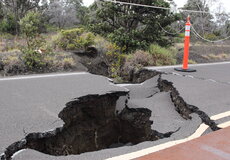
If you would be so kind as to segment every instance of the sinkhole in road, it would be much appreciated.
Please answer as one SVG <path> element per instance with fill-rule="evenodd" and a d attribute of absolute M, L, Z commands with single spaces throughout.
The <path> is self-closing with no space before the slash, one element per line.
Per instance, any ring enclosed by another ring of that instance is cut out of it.
<path fill-rule="evenodd" d="M 13 155 L 17 152 L 24 149 L 32 149 L 47 154 L 56 156 L 69 155 L 77 155 L 86 152 L 90 152 L 110 148 L 118 147 L 126 144 L 133 145 L 147 141 L 154 141 L 160 139 L 169 137 L 178 130 L 165 133 L 161 133 L 151 128 L 153 123 L 150 119 L 152 111 L 146 108 L 129 108 L 127 104 L 130 99 L 129 91 L 114 91 L 100 95 L 96 94 L 83 96 L 75 99 L 67 103 L 63 110 L 59 113 L 58 117 L 63 120 L 64 124 L 63 126 L 47 132 L 34 133 L 30 133 L 23 139 L 12 144 L 6 148 L 4 154 L 1 155 L 1 160 L 10 160 Z M 161 92 L 169 92 L 172 103 L 173 102 L 175 110 L 186 120 L 191 119 L 190 114 L 195 112 L 205 124 L 209 125 L 212 130 L 218 130 L 216 123 L 210 119 L 206 113 L 202 111 L 197 107 L 186 103 L 172 82 L 162 79 L 162 75 L 144 71 L 140 76 L 136 76 L 134 80 L 138 83 L 146 80 L 157 75 L 158 77 L 157 86 Z M 125 99 L 121 109 L 117 111 L 117 102 L 119 98 Z"/>
<path fill-rule="evenodd" d="M 56 156 L 77 154 L 99 150 L 113 147 L 119 144 L 126 144 L 128 143 L 134 145 L 146 141 L 152 141 L 171 136 L 174 132 L 161 133 L 151 129 L 152 121 L 150 120 L 151 114 L 151 110 L 144 108 L 129 108 L 127 104 L 129 97 L 129 91 L 116 91 L 100 95 L 89 95 L 74 99 L 74 100 L 67 103 L 65 108 L 58 115 L 64 122 L 63 126 L 52 131 L 40 133 L 30 133 L 23 139 L 10 145 L 5 151 L 1 158 L 2 160 L 6 159 L 7 160 L 11 158 L 17 151 L 24 149 L 33 149 L 43 153 Z M 124 103 L 124 107 L 120 112 L 116 112 L 116 101 L 123 96 L 127 97 Z"/>

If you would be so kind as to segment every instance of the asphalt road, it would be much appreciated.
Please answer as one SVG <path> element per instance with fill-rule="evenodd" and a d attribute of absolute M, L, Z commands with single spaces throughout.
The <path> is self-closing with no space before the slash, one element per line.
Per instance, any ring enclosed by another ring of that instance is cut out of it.
<path fill-rule="evenodd" d="M 159 67 L 155 68 L 153 67 L 148 69 L 156 70 L 168 73 L 168 75 L 163 75 L 162 78 L 172 82 L 186 102 L 196 106 L 207 113 L 210 116 L 220 113 L 225 112 L 230 110 L 230 62 L 225 62 L 223 63 L 219 63 L 199 65 L 192 65 L 189 67 L 195 69 L 198 71 L 193 73 L 183 72 L 174 71 L 174 67 L 166 68 L 161 68 Z"/>
<path fill-rule="evenodd" d="M 152 128 L 164 132 L 172 130 L 180 126 L 181 130 L 169 138 L 167 138 L 153 142 L 144 142 L 134 146 L 126 146 L 118 148 L 104 150 L 65 157 L 64 156 L 56 157 L 48 155 L 31 150 L 25 150 L 15 155 L 14 159 L 19 160 L 24 160 L 28 159 L 37 160 L 73 160 L 77 159 L 84 160 L 98 160 L 105 159 L 124 154 L 137 151 L 160 144 L 178 139 L 185 138 L 193 134 L 202 122 L 197 114 L 192 114 L 192 120 L 185 121 L 172 109 L 173 105 L 170 100 L 168 93 L 160 93 L 156 88 L 157 82 L 154 78 L 141 84 L 129 85 L 115 85 L 109 82 L 107 78 L 86 73 L 71 73 L 69 74 L 60 74 L 6 78 L 0 79 L 0 137 L 1 141 L 0 146 L 0 153 L 4 152 L 4 148 L 16 141 L 22 139 L 26 133 L 34 132 L 38 131 L 41 132 L 60 127 L 63 123 L 57 116 L 67 102 L 74 98 L 90 94 L 101 94 L 116 90 L 117 91 L 129 89 L 132 100 L 128 103 L 129 107 L 145 107 L 151 109 L 153 113 L 151 118 L 154 122 Z M 161 70 L 170 74 L 164 75 L 162 78 L 172 82 L 186 102 L 198 107 L 210 116 L 225 112 L 230 110 L 230 71 L 229 73 L 230 63 L 223 63 L 223 64 L 192 66 L 197 69 L 197 73 L 182 73 L 174 71 L 173 67 L 153 68 L 148 68 L 154 70 Z M 217 123 L 228 121 L 230 117 L 216 120 Z"/>
<path fill-rule="evenodd" d="M 174 70 L 174 68 L 183 67 L 180 65 L 174 66 L 156 67 L 146 67 L 151 70 L 156 70 L 165 72 L 170 73 L 174 73 L 180 75 L 191 76 L 197 79 L 213 81 L 221 83 L 229 83 L 230 85 L 230 62 L 223 62 L 221 63 L 217 63 L 201 64 L 197 64 L 189 65 L 189 68 L 198 70 L 197 71 L 197 72 L 192 73 L 186 72 L 179 72 Z"/>
<path fill-rule="evenodd" d="M 107 78 L 86 73 L 78 73 L 74 74 L 45 75 L 37 76 L 31 76 L 10 78 L 6 78 L 0 79 L 0 114 L 1 112 L 0 121 L 0 137 L 1 141 L 0 146 L 0 152 L 2 153 L 4 149 L 9 145 L 23 138 L 26 133 L 37 132 L 41 132 L 54 129 L 54 128 L 62 126 L 63 123 L 61 119 L 59 119 L 57 115 L 64 107 L 67 102 L 71 101 L 71 99 L 89 94 L 102 94 L 110 91 L 123 90 L 125 89 L 117 86 L 116 86 L 109 82 Z"/>

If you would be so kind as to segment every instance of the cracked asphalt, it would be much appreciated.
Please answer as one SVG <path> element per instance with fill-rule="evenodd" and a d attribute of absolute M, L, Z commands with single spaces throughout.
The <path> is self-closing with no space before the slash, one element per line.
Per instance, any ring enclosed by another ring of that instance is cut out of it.
<path fill-rule="evenodd" d="M 5 148 L 14 142 L 23 138 L 26 133 L 51 130 L 64 124 L 57 116 L 67 102 L 74 98 L 90 94 L 101 94 L 113 91 L 130 90 L 130 96 L 131 100 L 128 102 L 128 106 L 133 108 L 138 107 L 144 107 L 152 110 L 152 117 L 153 123 L 152 128 L 161 132 L 166 132 L 174 130 L 181 126 L 181 129 L 170 137 L 151 142 L 144 142 L 134 146 L 124 146 L 119 148 L 107 149 L 99 151 L 85 153 L 78 155 L 63 156 L 57 157 L 48 155 L 32 150 L 25 150 L 15 155 L 13 159 L 20 160 L 30 159 L 35 160 L 73 160 L 77 159 L 86 160 L 100 160 L 105 159 L 150 147 L 170 141 L 185 138 L 193 134 L 202 122 L 197 114 L 192 114 L 192 120 L 185 120 L 175 111 L 168 92 L 163 92 L 159 93 L 157 86 L 157 77 L 148 80 L 141 84 L 135 84 L 115 85 L 109 82 L 107 78 L 86 73 L 80 73 L 70 75 L 46 77 L 19 79 L 0 79 L 0 135 L 1 139 L 0 148 L 0 153 L 3 153 Z M 191 66 L 198 71 L 194 73 L 182 73 L 174 71 L 173 68 L 147 68 L 151 70 L 159 70 L 168 73 L 161 76 L 165 79 L 173 83 L 174 87 L 178 90 L 180 94 L 187 103 L 196 106 L 201 110 L 205 112 L 210 116 L 225 112 L 230 110 L 230 71 L 229 73 L 230 63 L 199 66 Z M 226 117 L 220 120 L 216 120 L 217 123 L 228 121 L 230 117 Z M 122 105 L 122 97 L 120 101 L 119 105 Z"/>

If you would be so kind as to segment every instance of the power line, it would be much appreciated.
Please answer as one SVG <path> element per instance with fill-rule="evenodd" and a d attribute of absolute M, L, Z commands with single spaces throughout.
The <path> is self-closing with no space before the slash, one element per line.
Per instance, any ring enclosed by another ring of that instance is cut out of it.
<path fill-rule="evenodd" d="M 194 34 L 194 35 L 203 40 L 208 42 L 215 43 L 221 42 L 226 40 L 230 38 L 230 36 L 227 37 L 219 40 L 214 40 L 216 41 L 209 40 L 201 36 L 195 29 L 195 28 L 191 25 L 192 30 Z"/>
<path fill-rule="evenodd" d="M 147 5 L 134 3 L 123 2 L 114 0 L 106 0 L 104 1 L 115 3 L 123 4 L 137 6 L 150 8 L 159 9 L 170 10 L 171 8 L 162 7 L 156 6 Z"/>
<path fill-rule="evenodd" d="M 106 0 L 104 1 L 115 3 L 127 5 L 129 5 L 143 7 L 158 9 L 171 10 L 171 8 L 156 6 L 148 5 L 133 3 L 124 2 L 113 0 Z M 223 39 L 218 40 L 214 41 L 213 41 L 206 39 L 200 35 L 199 34 L 194 28 L 195 27 L 191 26 L 193 30 L 194 35 L 203 40 L 208 42 L 215 43 L 224 41 L 230 38 L 230 36 Z M 179 10 L 184 12 L 197 13 L 208 13 L 209 15 L 209 12 L 203 11 L 192 10 L 178 9 Z M 166 31 L 158 22 L 158 24 L 163 31 L 169 34 L 171 34 L 175 35 L 181 32 L 184 28 L 183 28 L 177 33 L 173 33 Z"/>
<path fill-rule="evenodd" d="M 166 33 L 171 35 L 175 35 L 180 34 L 182 30 L 184 30 L 185 27 L 184 27 L 180 30 L 177 32 L 173 33 L 168 31 L 161 26 L 159 22 L 158 24 L 162 30 Z"/>
<path fill-rule="evenodd" d="M 192 10 L 180 9 L 181 8 L 177 9 L 184 12 L 195 13 L 204 13 L 209 14 L 211 12 L 202 11 Z"/>
<path fill-rule="evenodd" d="M 171 10 L 171 8 L 157 6 L 147 5 L 134 3 L 124 2 L 113 0 L 106 0 L 104 1 L 115 3 L 127 5 L 129 5 L 143 7 L 158 9 Z M 179 10 L 184 12 L 197 13 L 207 13 L 207 14 L 210 12 L 202 11 L 192 10 L 178 9 Z"/>

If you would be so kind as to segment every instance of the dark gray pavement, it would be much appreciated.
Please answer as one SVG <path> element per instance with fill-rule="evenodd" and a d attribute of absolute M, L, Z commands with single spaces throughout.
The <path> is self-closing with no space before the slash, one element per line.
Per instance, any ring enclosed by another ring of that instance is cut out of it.
<path fill-rule="evenodd" d="M 47 76 L 10 79 L 0 79 L 0 137 L 1 141 L 0 146 L 0 153 L 3 153 L 5 147 L 14 142 L 23 138 L 25 133 L 40 131 L 40 132 L 54 129 L 56 127 L 60 127 L 63 123 L 57 116 L 67 102 L 74 98 L 90 94 L 101 94 L 116 90 L 130 90 L 130 95 L 131 99 L 128 103 L 129 107 L 145 107 L 152 110 L 152 116 L 151 118 L 154 122 L 152 128 L 162 132 L 166 132 L 174 130 L 181 126 L 181 130 L 177 132 L 171 137 L 152 142 L 144 142 L 134 146 L 126 146 L 118 148 L 101 150 L 101 151 L 85 153 L 78 155 L 56 157 L 48 155 L 32 150 L 25 150 L 14 156 L 14 160 L 74 160 L 78 159 L 83 160 L 100 160 L 109 158 L 123 154 L 136 151 L 174 140 L 185 138 L 193 134 L 202 122 L 197 114 L 192 114 L 192 120 L 185 120 L 179 116 L 170 100 L 169 93 L 159 93 L 157 86 L 157 77 L 148 80 L 141 84 L 112 85 L 107 78 L 86 73 L 80 73 L 78 74 L 72 74 Z M 230 63 L 223 63 L 221 64 L 214 64 L 191 66 L 198 71 L 195 73 L 182 73 L 174 71 L 172 67 L 155 68 L 155 67 L 148 68 L 152 70 L 158 70 L 169 73 L 161 77 L 172 82 L 186 102 L 199 108 L 210 116 L 225 112 L 230 110 Z M 218 123 L 223 123 L 230 120 L 229 116 L 215 121 Z"/>
<path fill-rule="evenodd" d="M 18 160 L 22 160 L 28 157 L 37 160 L 50 160 L 48 159 L 57 160 L 73 160 L 77 159 L 84 160 L 101 160 L 128 153 L 137 151 L 142 149 L 151 147 L 160 144 L 178 139 L 185 138 L 193 134 L 202 122 L 198 116 L 194 114 L 192 114 L 193 119 L 188 121 L 181 118 L 177 112 L 173 109 L 174 107 L 169 98 L 169 93 L 159 93 L 156 97 L 153 95 L 160 91 L 156 88 L 157 82 L 157 76 L 141 84 L 137 84 L 131 85 L 128 84 L 124 85 L 117 85 L 122 86 L 130 90 L 130 97 L 131 99 L 127 106 L 134 108 L 135 107 L 144 107 L 148 108 L 153 111 L 151 119 L 154 121 L 152 128 L 161 131 L 162 133 L 175 130 L 181 127 L 180 132 L 175 133 L 172 137 L 163 139 L 157 141 L 151 142 L 144 142 L 137 145 L 120 147 L 120 148 L 107 149 L 95 152 L 90 152 L 72 156 L 65 157 L 63 156 L 57 157 L 46 155 L 42 153 L 36 152 L 38 151 L 28 150 L 24 151 L 17 155 L 14 159 Z M 168 114 L 171 110 L 173 113 Z M 122 96 L 121 101 L 124 100 Z"/>
<path fill-rule="evenodd" d="M 210 116 L 215 115 L 219 113 L 225 112 L 230 110 L 230 63 L 226 62 L 224 63 L 216 63 L 212 64 L 192 65 L 189 67 L 197 70 L 197 72 L 190 73 L 186 72 L 179 72 L 174 70 L 174 67 L 166 68 L 155 67 L 151 67 L 148 69 L 161 71 L 169 74 L 163 75 L 162 78 L 172 82 L 179 92 L 180 94 L 188 104 L 194 105 L 198 107 L 205 112 Z"/>
<path fill-rule="evenodd" d="M 175 66 L 155 67 L 147 67 L 148 69 L 153 70 L 163 71 L 164 72 L 177 74 L 187 76 L 193 77 L 197 79 L 206 80 L 223 83 L 229 83 L 230 85 L 230 62 L 222 62 L 218 63 L 200 64 L 189 65 L 189 68 L 195 69 L 198 71 L 193 73 L 179 72 L 175 71 L 174 68 L 182 67 L 182 65 Z"/>
<path fill-rule="evenodd" d="M 201 110 L 205 112 L 210 116 L 212 116 L 220 113 L 225 112 L 230 110 L 230 85 L 210 81 L 191 78 L 187 77 L 183 77 L 175 75 L 163 75 L 162 78 L 174 83 L 174 87 L 176 87 L 180 94 L 187 103 L 196 106 Z"/>
<path fill-rule="evenodd" d="M 0 152 L 2 153 L 7 146 L 25 137 L 25 133 L 37 132 L 41 132 L 51 130 L 61 126 L 63 124 L 62 120 L 58 118 L 58 114 L 64 107 L 66 103 L 70 101 L 74 98 L 82 96 L 89 94 L 103 94 L 112 91 L 121 90 L 125 90 L 127 89 L 116 86 L 109 82 L 107 78 L 100 76 L 96 76 L 91 74 L 79 73 L 81 74 L 72 75 L 58 76 L 46 77 L 45 75 L 42 77 L 37 76 L 31 78 L 27 77 L 22 78 L 18 77 L 17 79 L 12 78 L 0 79 L 0 114 L 1 112 L 0 121 L 0 137 L 1 141 L 0 146 Z"/>

